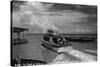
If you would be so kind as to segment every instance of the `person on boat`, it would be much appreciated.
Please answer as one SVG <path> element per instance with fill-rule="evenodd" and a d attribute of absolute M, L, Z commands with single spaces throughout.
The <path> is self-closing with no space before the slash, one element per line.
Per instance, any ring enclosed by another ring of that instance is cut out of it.
<path fill-rule="evenodd" d="M 51 36 L 55 35 L 54 34 L 54 32 L 51 28 L 47 30 L 47 34 Z"/>
<path fill-rule="evenodd" d="M 60 34 L 58 36 L 57 42 L 58 40 L 58 45 L 61 46 L 66 45 L 66 41 L 64 37 Z"/>

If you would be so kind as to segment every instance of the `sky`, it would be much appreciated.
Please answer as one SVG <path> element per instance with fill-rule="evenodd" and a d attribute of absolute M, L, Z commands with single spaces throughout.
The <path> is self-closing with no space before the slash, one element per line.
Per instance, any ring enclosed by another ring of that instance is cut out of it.
<path fill-rule="evenodd" d="M 15 27 L 20 27 L 29 28 L 29 32 L 30 34 L 39 33 L 45 33 L 47 29 L 51 28 L 55 30 L 59 31 L 63 33 L 73 33 L 71 34 L 75 33 L 80 34 L 80 33 L 85 34 L 89 33 L 90 34 L 92 33 L 93 34 L 97 33 L 97 6 L 95 5 L 87 5 L 71 4 L 55 3 L 43 2 L 27 1 L 13 1 L 11 2 L 12 6 L 11 4 L 12 12 L 11 10 L 12 18 L 12 26 Z"/>

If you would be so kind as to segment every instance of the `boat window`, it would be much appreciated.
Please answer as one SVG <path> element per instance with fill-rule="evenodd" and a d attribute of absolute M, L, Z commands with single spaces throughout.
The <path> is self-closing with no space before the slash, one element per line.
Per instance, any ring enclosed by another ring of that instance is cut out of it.
<path fill-rule="evenodd" d="M 49 37 L 45 37 L 45 35 L 43 38 L 45 41 L 49 41 L 50 40 Z"/>

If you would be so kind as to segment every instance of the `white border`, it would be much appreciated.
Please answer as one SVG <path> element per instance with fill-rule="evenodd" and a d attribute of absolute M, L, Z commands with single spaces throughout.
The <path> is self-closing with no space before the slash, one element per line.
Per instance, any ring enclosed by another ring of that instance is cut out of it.
<path fill-rule="evenodd" d="M 10 0 L 1 0 L 0 5 L 0 67 L 8 67 L 10 63 Z M 100 11 L 100 6 L 99 8 L 100 1 L 98 0 L 27 0 L 30 1 L 38 1 L 45 2 L 60 3 L 66 3 L 75 4 L 79 4 L 94 5 L 98 5 L 98 12 Z M 52 67 L 50 66 L 55 67 L 60 67 L 63 66 L 61 67 L 66 66 L 69 67 L 67 66 L 74 67 L 81 67 L 79 66 L 84 67 L 86 66 L 89 67 L 91 66 L 92 67 L 96 66 L 94 67 L 98 67 L 99 65 L 99 61 L 97 62 L 93 62 L 85 63 L 81 63 L 67 64 L 60 64 L 54 65 L 56 64 L 52 65 L 41 65 L 38 67 Z M 99 26 L 100 22 L 99 24 L 99 19 L 98 20 L 98 36 L 99 36 L 100 32 L 99 34 L 100 30 L 99 32 Z M 98 51 L 99 51 L 100 51 L 99 47 L 99 42 L 98 44 Z M 99 12 L 98 14 L 98 19 L 99 17 L 100 14 Z M 100 38 L 98 37 L 98 43 Z M 99 57 L 100 56 L 99 52 L 98 53 Z"/>

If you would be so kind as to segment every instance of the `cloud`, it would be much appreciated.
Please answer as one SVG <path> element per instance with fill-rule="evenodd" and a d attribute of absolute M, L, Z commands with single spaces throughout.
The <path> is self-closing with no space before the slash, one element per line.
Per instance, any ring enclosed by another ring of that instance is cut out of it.
<path fill-rule="evenodd" d="M 96 24 L 97 20 L 96 22 L 97 17 L 96 14 L 87 14 L 81 11 L 78 11 L 78 9 L 83 7 L 84 6 L 75 6 L 75 8 L 77 8 L 77 10 L 72 10 L 72 8 L 71 8 L 73 5 L 70 6 L 68 10 L 68 5 L 67 8 L 65 7 L 66 5 L 61 6 L 60 4 L 59 7 L 60 5 L 60 9 L 57 5 L 56 7 L 54 6 L 55 4 L 44 3 L 36 2 L 38 3 L 32 2 L 28 2 L 27 4 L 21 5 L 21 7 L 19 11 L 13 12 L 13 19 L 12 17 L 13 22 L 13 26 L 29 27 L 30 33 L 39 33 L 43 32 L 43 28 L 44 30 L 47 29 L 51 24 L 51 27 L 57 28 L 63 31 L 63 33 L 96 33 L 96 28 L 97 30 L 96 26 L 97 22 Z M 64 6 L 64 8 L 62 7 Z M 61 10 L 62 9 L 64 10 Z"/>
<path fill-rule="evenodd" d="M 42 4 L 47 11 L 52 8 L 54 4 L 52 3 L 47 3 L 43 4 L 42 2 Z"/>

